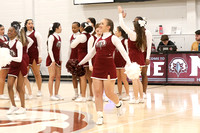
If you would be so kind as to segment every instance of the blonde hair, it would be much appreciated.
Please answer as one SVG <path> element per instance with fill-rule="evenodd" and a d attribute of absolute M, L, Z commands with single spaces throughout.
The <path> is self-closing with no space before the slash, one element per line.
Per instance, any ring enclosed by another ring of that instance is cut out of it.
<path fill-rule="evenodd" d="M 24 27 L 20 30 L 20 34 L 19 39 L 23 46 L 27 46 L 28 45 L 28 41 L 26 35 Z"/>

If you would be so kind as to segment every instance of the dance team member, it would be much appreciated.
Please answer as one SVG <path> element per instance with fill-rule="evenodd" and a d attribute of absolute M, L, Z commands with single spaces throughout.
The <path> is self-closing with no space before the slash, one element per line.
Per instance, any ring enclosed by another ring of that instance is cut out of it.
<path fill-rule="evenodd" d="M 28 50 L 29 60 L 29 65 L 32 70 L 33 73 L 35 77 L 38 89 L 37 95 L 38 97 L 42 96 L 41 90 L 42 80 L 40 73 L 40 65 L 42 61 L 42 38 L 39 32 L 35 31 L 34 24 L 32 19 L 27 19 L 25 22 L 25 31 L 27 36 L 31 38 L 34 42 Z"/>
<path fill-rule="evenodd" d="M 62 29 L 60 23 L 56 22 L 50 26 L 48 37 L 47 45 L 48 51 L 48 55 L 46 61 L 46 65 L 48 68 L 49 76 L 49 80 L 48 84 L 50 96 L 50 100 L 55 101 L 59 100 L 63 100 L 63 98 L 59 95 L 58 94 L 59 89 L 60 85 L 61 69 L 61 62 L 62 64 L 61 55 L 61 39 L 59 35 L 60 32 L 61 34 Z M 53 95 L 53 84 L 55 78 L 55 91 Z"/>
<path fill-rule="evenodd" d="M 112 20 L 106 18 L 101 21 L 100 28 L 103 34 L 98 40 L 95 44 L 95 45 L 90 52 L 79 64 L 80 65 L 84 64 L 85 63 L 89 60 L 95 55 L 95 59 L 93 67 L 93 71 L 92 75 L 93 81 L 94 90 L 95 98 L 95 102 L 97 114 L 97 120 L 96 124 L 99 125 L 103 124 L 103 90 L 105 90 L 106 96 L 115 103 L 117 110 L 117 114 L 118 116 L 122 115 L 124 111 L 123 108 L 123 104 L 119 99 L 117 95 L 114 92 L 115 81 L 117 77 L 116 74 L 116 67 L 114 63 L 113 54 L 113 53 L 116 47 L 120 52 L 128 64 L 131 64 L 130 60 L 119 38 L 114 35 L 113 36 L 113 31 L 114 25 Z"/>
<path fill-rule="evenodd" d="M 88 40 L 90 37 L 91 36 L 90 33 L 93 29 L 92 26 L 91 26 L 86 22 L 82 22 L 84 23 L 81 23 L 80 29 L 81 35 L 77 36 L 75 40 L 71 43 L 71 48 L 75 48 L 78 47 L 78 61 L 80 62 L 87 54 L 87 46 Z M 89 70 L 89 66 L 88 62 L 84 64 L 84 67 L 86 71 L 86 74 L 85 75 L 80 77 L 81 93 L 81 97 L 78 98 L 74 101 L 79 102 L 85 102 L 86 100 L 86 95 L 87 79 L 88 81 L 90 90 L 93 90 L 92 89 L 92 81 L 90 77 L 89 76 L 90 72 Z M 90 96 L 93 96 L 93 93 L 90 91 Z"/>
<path fill-rule="evenodd" d="M 5 80 L 9 70 L 9 65 L 6 66 L 1 68 L 0 73 L 0 99 L 7 100 L 10 98 L 8 97 L 5 95 L 4 94 L 4 90 Z M 4 27 L 1 23 L 0 26 L 0 42 L 5 43 L 8 41 L 6 37 L 4 37 L 5 28 Z"/>
<path fill-rule="evenodd" d="M 69 56 L 68 54 L 69 59 L 78 59 L 78 47 L 74 48 L 71 48 L 71 44 L 75 39 L 79 34 L 80 36 L 80 31 L 79 33 L 80 27 L 80 23 L 78 22 L 73 22 L 72 25 L 72 31 L 73 33 L 70 38 L 69 53 L 68 51 Z M 77 98 L 78 98 L 79 94 L 78 96 L 78 77 L 74 75 L 72 75 L 72 81 L 75 93 L 75 96 L 71 99 L 74 100 Z"/>
<path fill-rule="evenodd" d="M 119 13 L 119 23 L 123 30 L 128 34 L 129 38 L 128 46 L 129 48 L 129 56 L 132 62 L 137 62 L 141 67 L 142 70 L 144 68 L 142 67 L 148 64 L 149 64 L 149 60 L 151 51 L 152 37 L 152 35 L 149 30 L 146 30 L 144 26 L 145 26 L 146 22 L 142 17 L 136 17 L 133 22 L 134 26 L 134 30 L 129 29 L 124 23 L 123 17 L 125 18 L 126 15 L 122 8 L 119 5 L 118 9 Z M 141 82 L 140 79 L 134 79 L 132 81 L 134 93 L 135 98 L 130 100 L 130 103 L 142 103 L 144 102 L 143 95 L 143 87 Z M 138 91 L 140 94 L 140 100 L 138 97 Z M 146 59 L 145 57 L 146 55 Z"/>
<path fill-rule="evenodd" d="M 114 55 L 114 61 L 116 66 L 117 76 L 117 83 L 119 95 L 119 99 L 122 100 L 126 101 L 130 99 L 129 92 L 129 85 L 127 79 L 127 75 L 123 72 L 125 72 L 124 66 L 125 68 L 126 63 L 125 61 L 118 50 L 119 49 L 116 49 Z M 123 46 L 126 51 L 128 51 L 128 37 L 124 30 L 119 26 L 118 26 L 116 31 L 115 34 L 121 41 Z M 123 82 L 126 92 L 126 96 L 122 98 L 122 82 Z"/>
<path fill-rule="evenodd" d="M 95 33 L 96 19 L 92 17 L 89 17 L 86 22 L 93 27 L 93 28 L 92 32 L 89 33 L 92 35 L 96 34 Z"/>
<path fill-rule="evenodd" d="M 15 114 L 22 114 L 26 113 L 24 95 L 23 85 L 24 81 L 24 77 L 27 76 L 27 66 L 25 61 L 23 57 L 23 47 L 22 43 L 18 40 L 19 36 L 19 34 L 20 24 L 17 22 L 15 21 L 11 23 L 11 26 L 8 31 L 8 36 L 10 39 L 10 41 L 8 43 L 10 50 L 11 56 L 13 57 L 12 61 L 9 66 L 8 79 L 7 81 L 8 85 L 8 91 L 10 99 L 12 105 L 8 111 L 7 113 L 8 115 Z M 15 82 L 16 78 L 18 78 L 17 82 L 17 86 L 16 88 L 19 94 L 20 99 L 21 103 L 21 107 L 20 108 L 16 107 L 15 101 L 14 98 L 13 86 Z"/>

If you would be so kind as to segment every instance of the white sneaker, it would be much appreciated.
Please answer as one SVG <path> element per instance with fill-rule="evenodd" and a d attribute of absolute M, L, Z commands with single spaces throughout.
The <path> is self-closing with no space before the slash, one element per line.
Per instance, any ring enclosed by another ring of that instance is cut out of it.
<path fill-rule="evenodd" d="M 55 97 L 56 97 L 60 100 L 64 100 L 64 98 L 59 95 L 55 95 Z"/>
<path fill-rule="evenodd" d="M 93 99 L 92 95 L 91 97 L 90 95 L 87 99 L 87 101 L 92 101 Z"/>
<path fill-rule="evenodd" d="M 33 95 L 27 95 L 27 97 L 29 100 L 33 99 Z"/>
<path fill-rule="evenodd" d="M 129 104 L 139 104 L 140 100 L 139 102 L 139 99 L 135 100 L 137 99 L 131 99 L 129 102 Z"/>
<path fill-rule="evenodd" d="M 39 90 L 37 93 L 37 97 L 41 97 L 42 95 L 41 91 Z"/>
<path fill-rule="evenodd" d="M 0 94 L 0 99 L 3 100 L 9 100 L 9 97 L 3 94 L 1 96 Z"/>
<path fill-rule="evenodd" d="M 122 100 L 122 95 L 120 95 L 118 96 L 119 100 Z"/>
<path fill-rule="evenodd" d="M 77 102 L 86 102 L 86 98 L 81 96 L 79 97 L 74 101 Z"/>
<path fill-rule="evenodd" d="M 14 106 L 11 106 L 7 112 L 7 115 L 10 115 L 14 113 L 14 112 L 18 110 L 18 108 Z"/>
<path fill-rule="evenodd" d="M 20 99 L 18 95 L 13 99 L 16 101 L 20 101 Z"/>
<path fill-rule="evenodd" d="M 103 112 L 99 111 L 97 113 L 97 119 L 96 124 L 98 125 L 102 125 L 103 123 Z"/>
<path fill-rule="evenodd" d="M 126 108 L 123 107 L 123 103 L 124 102 L 120 101 L 121 105 L 118 109 L 116 106 L 117 110 L 117 115 L 118 117 L 124 115 L 126 111 Z"/>
<path fill-rule="evenodd" d="M 58 98 L 53 95 L 53 96 L 50 97 L 50 100 L 53 101 L 58 101 L 60 99 Z"/>
<path fill-rule="evenodd" d="M 123 97 L 122 100 L 124 101 L 128 101 L 130 98 L 129 94 L 128 96 Z"/>
<path fill-rule="evenodd" d="M 76 100 L 78 97 L 78 95 L 75 95 L 72 99 L 72 100 Z"/>
<path fill-rule="evenodd" d="M 143 99 L 139 99 L 139 103 L 144 103 L 146 101 Z"/>
<path fill-rule="evenodd" d="M 21 114 L 25 114 L 26 112 L 26 108 L 21 107 L 16 111 L 13 113 L 17 115 Z"/>
<path fill-rule="evenodd" d="M 144 92 L 143 94 L 143 98 L 146 99 L 147 99 L 147 96 Z"/>
<path fill-rule="evenodd" d="M 106 96 L 104 96 L 103 99 L 104 102 L 108 102 L 109 100 L 110 99 Z"/>

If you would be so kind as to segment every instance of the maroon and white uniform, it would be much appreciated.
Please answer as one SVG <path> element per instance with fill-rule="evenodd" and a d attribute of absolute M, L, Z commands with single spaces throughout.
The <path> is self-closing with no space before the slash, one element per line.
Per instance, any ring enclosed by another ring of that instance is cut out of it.
<path fill-rule="evenodd" d="M 125 67 L 126 63 L 126 62 L 123 58 L 118 49 L 115 49 L 114 60 L 115 64 L 117 69 L 121 69 Z M 128 39 L 123 39 L 125 38 L 120 37 L 120 39 L 125 50 L 127 51 L 128 41 Z"/>
<path fill-rule="evenodd" d="M 46 66 L 49 67 L 53 61 L 54 62 L 55 62 L 57 66 L 59 66 L 60 68 L 61 64 L 61 50 L 60 52 L 61 48 L 61 40 L 60 36 L 56 33 L 53 33 L 55 34 L 49 36 L 48 41 L 48 55 L 46 61 Z"/>
<path fill-rule="evenodd" d="M 14 40 L 10 40 L 8 43 L 8 44 L 10 48 L 10 52 L 12 57 L 13 57 L 12 61 L 9 66 L 9 69 L 8 76 L 11 76 L 18 77 L 18 76 L 21 70 L 22 75 L 25 77 L 27 74 L 27 66 L 25 60 L 23 58 L 23 47 L 21 42 L 16 39 L 12 39 Z"/>
<path fill-rule="evenodd" d="M 28 48 L 32 46 L 33 42 L 33 40 L 29 37 L 27 37 L 28 44 L 27 45 L 23 47 L 23 59 L 26 63 L 27 67 L 29 66 L 29 59 L 28 52 Z"/>
<path fill-rule="evenodd" d="M 6 37 L 2 36 L 0 36 L 0 42 L 4 43 L 6 46 L 2 46 L 5 47 L 9 48 L 8 43 L 7 45 L 7 41 L 8 41 Z M 0 68 L 3 69 L 9 69 L 9 65 L 5 65 L 7 66 Z M 1 47 L 1 46 L 0 45 L 0 47 Z"/>
<path fill-rule="evenodd" d="M 29 32 L 31 31 L 27 31 L 26 34 L 26 35 L 32 39 L 33 40 L 33 44 L 28 48 L 29 61 L 29 65 L 33 65 L 32 64 L 35 59 L 37 65 L 38 63 L 39 65 L 39 57 L 41 57 L 41 53 L 42 39 L 41 35 L 37 32 L 33 30 L 34 31 Z"/>
<path fill-rule="evenodd" d="M 128 34 L 129 38 L 128 44 L 129 52 L 129 56 L 132 62 L 136 62 L 140 65 L 142 66 L 145 65 L 145 61 L 150 58 L 151 51 L 152 39 L 152 35 L 150 31 L 149 30 L 145 30 L 145 32 L 147 43 L 147 49 L 141 48 L 142 49 L 138 49 L 136 46 L 136 41 L 137 35 L 135 31 L 128 28 L 125 24 L 123 18 L 122 13 L 120 13 L 119 16 L 119 24 L 126 33 Z"/>
<path fill-rule="evenodd" d="M 127 53 L 126 52 L 122 44 L 120 39 L 111 33 L 109 32 L 105 32 L 107 33 L 103 33 L 103 36 L 99 38 L 95 45 L 90 52 L 79 64 L 80 65 L 84 64 L 86 62 L 92 58 L 95 54 L 95 59 L 94 63 L 93 68 L 92 78 L 103 80 L 107 80 L 108 75 L 110 75 L 110 79 L 113 80 L 114 80 L 117 78 L 116 73 L 116 68 L 113 57 L 113 53 L 116 47 L 119 50 L 126 62 L 130 64 L 131 63 Z"/>
<path fill-rule="evenodd" d="M 96 40 L 100 38 L 100 36 L 95 35 L 91 35 L 91 36 L 88 41 L 88 54 L 90 52 L 92 48 L 95 44 Z M 89 61 L 89 65 L 92 66 L 94 64 L 95 56 L 92 58 L 92 62 Z"/>
<path fill-rule="evenodd" d="M 77 36 L 77 37 L 71 44 L 71 48 L 75 48 L 78 47 L 78 61 L 80 62 L 87 54 L 87 45 L 88 39 L 89 39 L 91 35 L 90 34 L 85 32 L 84 30 L 81 35 Z M 84 67 L 88 67 L 89 63 L 88 65 L 88 62 L 84 64 Z"/>
<path fill-rule="evenodd" d="M 74 48 L 71 48 L 71 45 L 69 49 L 72 51 L 69 51 L 70 55 L 69 54 L 69 59 L 78 59 L 78 47 Z M 71 44 L 75 39 L 79 34 L 80 36 L 80 33 L 78 32 L 74 34 L 73 33 L 70 39 L 70 46 Z"/>

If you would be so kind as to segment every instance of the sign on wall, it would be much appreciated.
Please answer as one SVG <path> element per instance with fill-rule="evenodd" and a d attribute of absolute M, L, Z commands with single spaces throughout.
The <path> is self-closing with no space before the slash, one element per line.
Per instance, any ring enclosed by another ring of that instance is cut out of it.
<path fill-rule="evenodd" d="M 150 58 L 151 62 L 148 69 L 147 76 L 148 74 L 149 83 L 159 83 L 164 84 L 162 83 L 177 84 L 200 84 L 200 53 L 178 53 L 174 54 L 152 54 Z"/>

